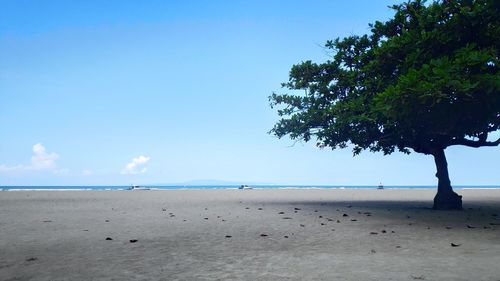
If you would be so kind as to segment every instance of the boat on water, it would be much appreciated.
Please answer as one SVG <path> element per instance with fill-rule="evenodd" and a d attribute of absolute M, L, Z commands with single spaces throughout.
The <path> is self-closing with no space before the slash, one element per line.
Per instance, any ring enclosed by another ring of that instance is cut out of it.
<path fill-rule="evenodd" d="M 253 188 L 247 185 L 241 185 L 238 189 L 242 190 L 246 190 L 253 189 Z"/>
<path fill-rule="evenodd" d="M 128 188 L 126 189 L 129 190 L 150 190 L 150 188 L 142 186 L 137 185 L 133 185 Z"/>
<path fill-rule="evenodd" d="M 384 187 L 382 183 L 380 182 L 377 189 L 384 189 Z"/>

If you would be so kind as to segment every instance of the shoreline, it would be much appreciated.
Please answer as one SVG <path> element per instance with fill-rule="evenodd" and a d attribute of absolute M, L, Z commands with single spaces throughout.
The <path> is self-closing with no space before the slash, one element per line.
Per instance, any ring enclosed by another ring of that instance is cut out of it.
<path fill-rule="evenodd" d="M 14 188 L 10 187 L 1 187 L 0 191 L 137 191 L 163 191 L 186 190 L 239 190 L 239 187 L 219 187 L 215 186 L 191 187 L 148 187 L 148 190 L 128 190 L 129 187 L 109 188 L 97 186 L 94 188 L 91 187 L 87 188 L 70 188 L 72 187 L 64 188 L 15 188 L 18 186 L 13 186 Z M 256 190 L 376 190 L 380 191 L 387 190 L 430 190 L 434 189 L 437 190 L 437 186 L 424 186 L 426 187 L 417 186 L 413 187 L 409 186 L 386 186 L 382 189 L 380 189 L 375 186 L 365 187 L 366 186 L 356 187 L 354 186 L 338 187 L 304 186 L 268 187 L 251 186 L 251 189 L 246 189 L 243 191 Z M 500 186 L 491 185 L 493 186 L 454 186 L 453 190 L 499 190 Z"/>

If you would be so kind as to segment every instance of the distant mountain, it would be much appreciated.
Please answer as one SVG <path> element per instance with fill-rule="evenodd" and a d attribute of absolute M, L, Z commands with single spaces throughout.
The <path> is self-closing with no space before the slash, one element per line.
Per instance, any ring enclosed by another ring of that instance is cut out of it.
<path fill-rule="evenodd" d="M 272 183 L 253 182 L 243 181 L 239 182 L 231 181 L 215 180 L 208 179 L 204 180 L 193 180 L 184 182 L 174 183 L 158 183 L 148 184 L 151 186 L 202 186 L 211 185 L 218 186 L 239 185 L 272 185 Z"/>

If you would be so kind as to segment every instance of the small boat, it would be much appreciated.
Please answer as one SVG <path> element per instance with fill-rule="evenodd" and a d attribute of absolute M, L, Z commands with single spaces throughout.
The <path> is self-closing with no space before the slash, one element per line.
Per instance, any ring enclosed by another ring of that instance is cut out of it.
<path fill-rule="evenodd" d="M 384 187 L 382 183 L 380 182 L 377 189 L 384 189 Z"/>
<path fill-rule="evenodd" d="M 247 185 L 242 185 L 237 189 L 244 190 L 253 189 L 253 188 Z"/>
<path fill-rule="evenodd" d="M 133 185 L 126 190 L 149 190 L 151 189 L 146 187 L 135 185 Z"/>

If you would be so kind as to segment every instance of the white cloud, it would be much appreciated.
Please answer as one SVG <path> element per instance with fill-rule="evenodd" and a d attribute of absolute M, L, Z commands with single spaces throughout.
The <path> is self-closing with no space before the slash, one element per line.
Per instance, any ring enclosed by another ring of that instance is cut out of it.
<path fill-rule="evenodd" d="M 33 149 L 33 155 L 31 158 L 31 167 L 36 170 L 40 170 L 51 169 L 55 168 L 56 164 L 55 161 L 60 157 L 55 153 L 47 153 L 45 147 L 40 143 L 38 143 L 33 146 L 32 151 Z"/>
<path fill-rule="evenodd" d="M 53 170 L 57 167 L 56 160 L 60 157 L 55 153 L 47 153 L 45 147 L 40 143 L 36 143 L 32 148 L 33 154 L 31 158 L 31 165 L 22 165 L 22 164 L 11 166 L 0 164 L 0 173 L 18 173 L 26 171 L 41 170 Z"/>
<path fill-rule="evenodd" d="M 128 163 L 125 167 L 121 172 L 123 174 L 136 174 L 145 173 L 147 169 L 145 166 L 146 164 L 150 159 L 150 157 L 149 157 L 141 155 L 137 157 L 132 159 L 132 162 Z"/>
<path fill-rule="evenodd" d="M 89 170 L 83 170 L 82 173 L 84 176 L 89 176 L 94 174 L 93 171 Z"/>
<path fill-rule="evenodd" d="M 9 166 L 2 164 L 0 164 L 0 173 L 5 173 L 5 174 L 9 173 L 13 173 L 21 171 L 26 169 L 26 166 L 20 165 L 13 166 Z"/>
<path fill-rule="evenodd" d="M 69 175 L 71 172 L 71 170 L 67 168 L 61 168 L 63 169 L 59 169 L 52 171 L 55 173 L 53 174 L 62 175 Z"/>

